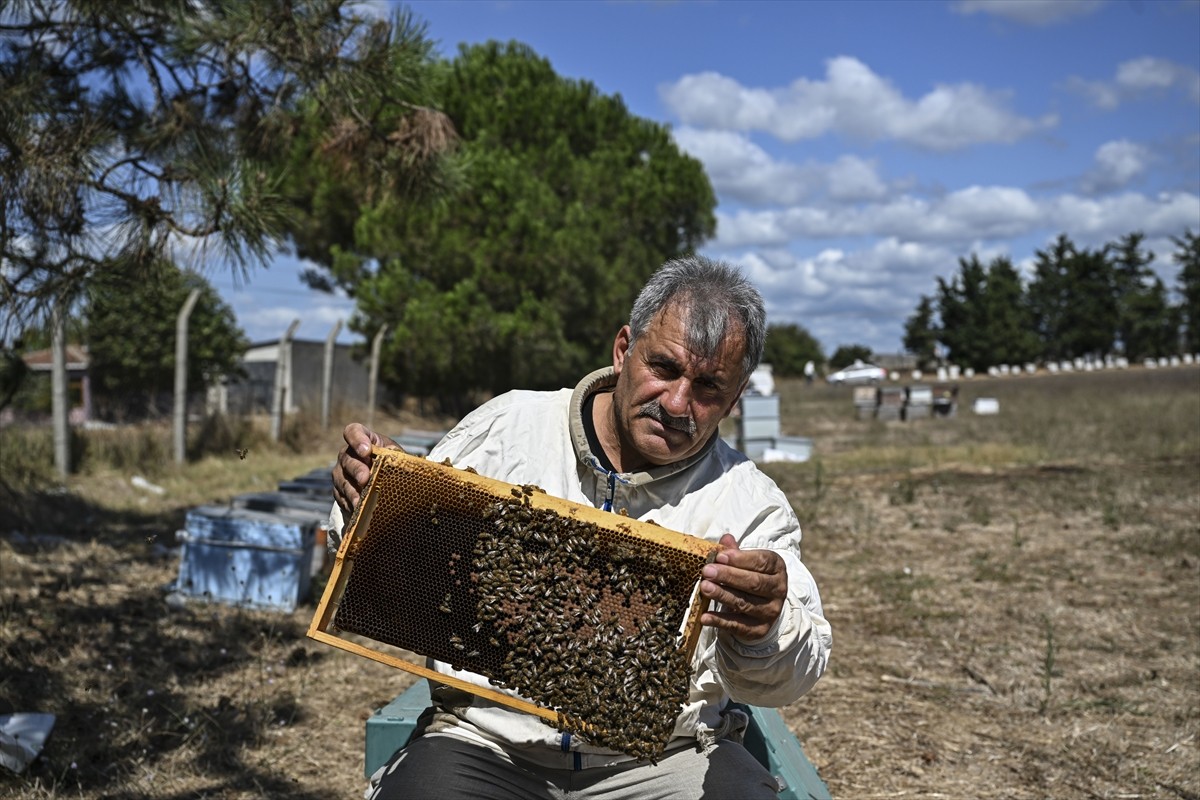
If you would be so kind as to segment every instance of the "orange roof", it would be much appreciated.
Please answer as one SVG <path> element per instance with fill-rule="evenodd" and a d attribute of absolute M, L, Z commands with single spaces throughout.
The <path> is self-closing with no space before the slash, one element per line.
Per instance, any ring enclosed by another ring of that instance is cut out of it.
<path fill-rule="evenodd" d="M 90 362 L 87 346 L 76 344 L 66 344 L 66 365 L 68 370 L 86 370 Z M 22 356 L 23 360 L 33 371 L 47 371 L 51 369 L 53 361 L 52 349 L 45 349 L 27 353 Z"/>

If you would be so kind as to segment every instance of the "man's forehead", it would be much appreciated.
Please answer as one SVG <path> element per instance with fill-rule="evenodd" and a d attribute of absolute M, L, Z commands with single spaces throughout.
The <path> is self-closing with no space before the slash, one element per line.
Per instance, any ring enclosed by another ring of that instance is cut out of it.
<path fill-rule="evenodd" d="M 740 370 L 745 343 L 740 325 L 734 320 L 726 319 L 723 334 L 715 343 L 716 347 L 707 353 L 713 343 L 706 343 L 701 336 L 693 336 L 688 326 L 690 308 L 680 301 L 664 307 L 653 317 L 647 333 L 659 334 L 651 337 L 658 354 L 676 361 L 683 360 L 690 371 L 700 375 L 721 375 Z"/>

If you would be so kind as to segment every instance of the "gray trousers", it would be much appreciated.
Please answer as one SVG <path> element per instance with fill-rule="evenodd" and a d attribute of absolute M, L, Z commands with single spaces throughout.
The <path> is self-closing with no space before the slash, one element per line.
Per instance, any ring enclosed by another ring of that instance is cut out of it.
<path fill-rule="evenodd" d="M 370 800 L 669 800 L 776 800 L 778 788 L 775 778 L 739 743 L 725 738 L 704 752 L 686 746 L 664 756 L 657 764 L 631 762 L 576 771 L 551 769 L 516 759 L 510 762 L 489 749 L 452 736 L 428 734 L 411 741 L 372 776 L 372 784 L 365 795 Z"/>

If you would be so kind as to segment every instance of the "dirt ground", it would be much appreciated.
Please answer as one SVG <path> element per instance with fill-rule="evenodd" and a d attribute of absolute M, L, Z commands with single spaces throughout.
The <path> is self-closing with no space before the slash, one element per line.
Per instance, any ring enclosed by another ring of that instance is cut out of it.
<path fill-rule="evenodd" d="M 862 423 L 839 411 L 816 441 L 823 462 L 765 466 L 790 496 L 806 529 L 804 557 L 818 580 L 835 639 L 831 668 L 813 692 L 781 711 L 835 798 L 1200 798 L 1200 412 L 1200 380 L 1183 383 L 1184 421 L 1172 434 L 1185 445 L 1083 458 L 998 458 L 967 447 L 959 459 L 911 457 L 902 464 L 838 460 L 853 441 L 894 435 L 881 423 Z M 59 718 L 43 755 L 20 777 L 0 769 L 0 796 L 15 798 L 338 798 L 362 796 L 364 720 L 413 681 L 409 675 L 305 638 L 314 603 L 287 614 L 168 602 L 164 587 L 177 575 L 179 555 L 172 538 L 185 509 L 115 512 L 66 492 L 10 496 L 4 501 L 24 504 L 21 527 L 0 529 L 0 711 L 49 711 Z M 967 423 L 925 421 L 924 448 L 938 441 L 934 427 Z M 294 476 L 329 459 L 315 456 L 291 467 Z"/>

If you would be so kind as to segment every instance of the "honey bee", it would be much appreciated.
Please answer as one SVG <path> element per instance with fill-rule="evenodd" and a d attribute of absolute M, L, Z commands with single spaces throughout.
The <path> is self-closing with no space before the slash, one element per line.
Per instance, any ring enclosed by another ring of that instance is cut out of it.
<path fill-rule="evenodd" d="M 248 448 L 235 448 L 235 452 L 238 456 L 240 460 L 245 460 L 248 454 Z"/>

